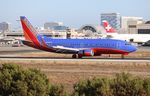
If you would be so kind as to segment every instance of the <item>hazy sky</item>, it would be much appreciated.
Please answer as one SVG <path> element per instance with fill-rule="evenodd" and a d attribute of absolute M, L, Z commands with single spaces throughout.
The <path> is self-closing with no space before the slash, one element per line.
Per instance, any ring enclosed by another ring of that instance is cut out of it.
<path fill-rule="evenodd" d="M 65 25 L 73 27 L 80 27 L 81 25 L 88 24 L 99 24 L 100 22 L 100 14 L 103 12 L 117 12 L 124 16 L 138 16 L 142 17 L 146 20 L 150 20 L 150 0 L 0 0 L 0 22 L 6 21 L 11 23 L 11 24 L 15 26 L 19 26 L 19 23 L 15 20 L 18 20 L 20 15 L 26 16 L 34 26 L 43 26 L 44 22 L 49 21 L 59 21 L 64 22 Z"/>

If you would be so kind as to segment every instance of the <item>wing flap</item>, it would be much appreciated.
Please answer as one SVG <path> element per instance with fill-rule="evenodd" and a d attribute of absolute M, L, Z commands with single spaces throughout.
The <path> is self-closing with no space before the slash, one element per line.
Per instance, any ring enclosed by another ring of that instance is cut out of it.
<path fill-rule="evenodd" d="M 79 52 L 79 49 L 75 48 L 70 48 L 62 46 L 53 46 L 52 48 L 58 53 L 75 53 Z"/>

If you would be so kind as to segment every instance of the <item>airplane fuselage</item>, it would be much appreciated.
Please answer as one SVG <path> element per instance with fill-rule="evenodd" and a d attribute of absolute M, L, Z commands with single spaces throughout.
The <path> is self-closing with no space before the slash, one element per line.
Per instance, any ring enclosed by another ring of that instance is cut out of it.
<path fill-rule="evenodd" d="M 129 43 L 125 41 L 120 40 L 106 39 L 53 39 L 45 36 L 41 36 L 42 40 L 45 42 L 45 46 L 40 39 L 39 37 L 38 39 L 41 45 L 41 47 L 34 45 L 36 44 L 32 44 L 31 48 L 32 47 L 46 51 L 60 53 L 73 54 L 78 52 L 76 51 L 83 50 L 93 50 L 93 54 L 95 55 L 108 54 L 127 54 L 136 50 L 136 47 L 135 47 Z M 51 50 L 47 50 L 48 47 Z M 67 51 L 69 50 L 75 50 L 73 51 Z M 46 47 L 47 45 L 47 48 L 42 48 L 45 47 Z M 26 45 L 30 46 L 27 44 L 26 44 Z M 52 45 L 53 47 L 53 48 L 51 47 Z"/>
<path fill-rule="evenodd" d="M 21 16 L 21 21 L 24 33 L 25 40 L 23 40 L 23 44 L 24 44 L 31 47 L 42 50 L 50 52 L 60 53 L 73 54 L 72 57 L 73 58 L 82 58 L 82 56 L 95 56 L 103 54 L 119 54 L 126 55 L 129 53 L 136 51 L 136 47 L 125 41 L 120 40 L 104 39 L 53 39 L 49 37 L 44 36 L 37 33 L 37 32 L 34 28 L 26 18 L 27 17 Z"/>

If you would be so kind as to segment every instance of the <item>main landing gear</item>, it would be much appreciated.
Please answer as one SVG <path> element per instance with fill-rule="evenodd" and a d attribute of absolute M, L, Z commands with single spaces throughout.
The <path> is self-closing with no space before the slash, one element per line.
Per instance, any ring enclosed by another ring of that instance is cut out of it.
<path fill-rule="evenodd" d="M 82 58 L 83 57 L 82 54 L 74 54 L 73 53 L 72 58 Z"/>
<path fill-rule="evenodd" d="M 74 54 L 73 53 L 72 58 L 77 58 L 77 56 L 78 55 Z"/>
<path fill-rule="evenodd" d="M 124 55 L 122 53 L 121 58 L 124 59 Z"/>

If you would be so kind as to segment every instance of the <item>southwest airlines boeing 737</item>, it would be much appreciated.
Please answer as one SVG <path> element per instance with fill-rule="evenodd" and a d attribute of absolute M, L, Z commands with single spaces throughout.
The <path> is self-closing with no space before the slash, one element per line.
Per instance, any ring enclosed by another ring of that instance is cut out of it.
<path fill-rule="evenodd" d="M 22 40 L 23 44 L 37 49 L 50 52 L 61 53 L 68 54 L 72 54 L 72 58 L 81 58 L 84 56 L 99 56 L 103 54 L 122 54 L 122 56 L 127 55 L 132 52 L 136 51 L 137 49 L 136 47 L 125 41 L 120 40 L 104 39 L 53 39 L 49 37 L 44 36 L 37 33 L 37 32 L 30 23 L 25 16 L 22 16 L 20 17 L 23 30 L 24 34 L 25 40 Z"/>

